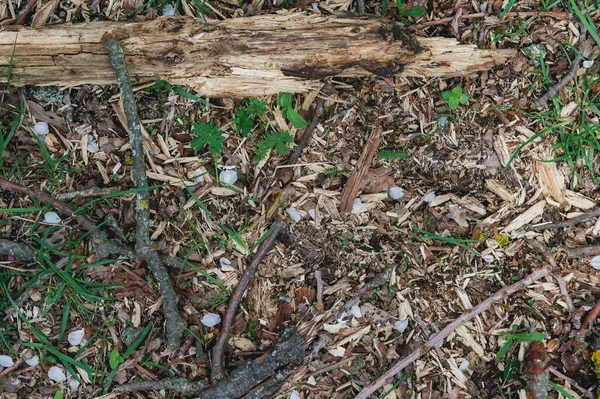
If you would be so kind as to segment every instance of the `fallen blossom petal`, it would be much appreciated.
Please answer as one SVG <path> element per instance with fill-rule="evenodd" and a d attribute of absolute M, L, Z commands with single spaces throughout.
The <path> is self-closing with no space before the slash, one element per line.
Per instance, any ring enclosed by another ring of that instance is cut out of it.
<path fill-rule="evenodd" d="M 99 147 L 98 143 L 93 142 L 89 142 L 87 146 L 87 151 L 90 153 L 95 153 L 99 152 Z"/>
<path fill-rule="evenodd" d="M 362 316 L 362 313 L 360 307 L 357 305 L 353 305 L 351 309 L 351 313 L 354 317 L 359 318 L 363 317 Z"/>
<path fill-rule="evenodd" d="M 228 169 L 221 171 L 219 175 L 219 180 L 223 183 L 225 184 L 232 185 L 236 182 L 238 178 L 238 174 L 235 170 L 231 170 Z"/>
<path fill-rule="evenodd" d="M 8 367 L 12 367 L 14 364 L 12 358 L 6 355 L 0 355 L 0 366 L 8 368 Z"/>
<path fill-rule="evenodd" d="M 49 134 L 49 127 L 47 123 L 45 122 L 38 122 L 33 126 L 33 130 L 36 134 L 41 136 Z"/>
<path fill-rule="evenodd" d="M 394 200 L 397 200 L 403 197 L 405 194 L 404 190 L 402 188 L 398 187 L 394 186 L 396 187 L 391 187 L 389 190 L 389 197 Z"/>
<path fill-rule="evenodd" d="M 355 211 L 361 210 L 363 207 L 362 203 L 360 199 L 361 198 L 356 198 L 354 201 L 352 209 Z"/>
<path fill-rule="evenodd" d="M 293 222 L 299 222 L 301 219 L 302 218 L 300 214 L 295 208 L 291 207 L 289 208 L 287 208 L 286 211 L 290 217 L 295 221 Z"/>
<path fill-rule="evenodd" d="M 25 363 L 30 366 L 33 367 L 37 366 L 39 363 L 39 356 L 37 355 L 35 355 L 30 358 L 26 359 L 25 358 Z"/>
<path fill-rule="evenodd" d="M 308 213 L 311 218 L 311 219 L 315 220 L 316 218 L 316 214 L 315 209 L 312 209 L 312 208 L 308 210 Z"/>
<path fill-rule="evenodd" d="M 70 332 L 68 335 L 68 341 L 72 346 L 76 346 L 80 345 L 85 334 L 84 328 Z"/>
<path fill-rule="evenodd" d="M 470 364 L 468 360 L 464 360 L 459 366 L 459 370 L 463 371 L 464 372 L 468 372 L 470 376 L 471 375 L 473 374 L 473 371 L 469 368 Z"/>
<path fill-rule="evenodd" d="M 72 391 L 75 391 L 80 385 L 80 381 L 79 381 L 72 376 L 70 374 L 67 379 L 68 383 L 68 385 Z"/>
<path fill-rule="evenodd" d="M 402 334 L 407 328 L 409 324 L 408 318 L 404 320 L 398 320 L 394 325 L 394 329 L 395 329 L 400 333 Z"/>
<path fill-rule="evenodd" d="M 597 270 L 600 270 L 600 256 L 595 256 L 595 257 L 591 259 L 590 263 L 593 268 Z"/>
<path fill-rule="evenodd" d="M 297 390 L 293 390 L 290 394 L 288 398 L 289 399 L 300 399 L 300 395 L 298 391 Z"/>
<path fill-rule="evenodd" d="M 204 315 L 202 319 L 201 320 L 202 324 L 208 327 L 213 327 L 217 325 L 221 322 L 221 318 L 220 315 L 212 313 L 207 313 L 209 314 Z"/>
<path fill-rule="evenodd" d="M 56 212 L 48 212 L 44 214 L 44 219 L 45 223 L 50 224 L 59 224 L 61 221 L 61 219 Z"/>
<path fill-rule="evenodd" d="M 583 67 L 587 69 L 591 68 L 594 64 L 594 60 L 586 60 L 584 61 L 583 62 Z"/>
<path fill-rule="evenodd" d="M 234 268 L 231 266 L 232 264 L 231 260 L 227 259 L 229 258 L 222 257 L 219 259 L 219 263 L 222 271 L 234 271 Z"/>
<path fill-rule="evenodd" d="M 435 198 L 435 192 L 429 192 L 425 197 L 423 201 L 427 203 L 431 203 Z"/>
<path fill-rule="evenodd" d="M 163 17 L 168 16 L 174 16 L 176 15 L 176 11 L 172 4 L 166 4 L 163 9 L 162 15 Z"/>
<path fill-rule="evenodd" d="M 482 259 L 487 263 L 492 263 L 495 259 L 493 255 L 488 255 L 490 254 L 483 256 Z"/>
<path fill-rule="evenodd" d="M 65 374 L 61 368 L 57 366 L 53 366 L 49 369 L 48 373 L 48 377 L 52 380 L 56 382 L 61 382 L 66 381 L 67 378 Z"/>
<path fill-rule="evenodd" d="M 204 174 L 206 172 L 202 171 L 204 170 L 198 169 L 194 172 L 194 182 L 197 183 L 201 183 L 205 181 Z"/>

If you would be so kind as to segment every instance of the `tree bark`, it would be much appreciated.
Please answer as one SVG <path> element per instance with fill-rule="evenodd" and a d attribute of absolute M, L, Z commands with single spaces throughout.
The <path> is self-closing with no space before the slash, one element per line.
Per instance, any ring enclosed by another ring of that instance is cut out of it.
<path fill-rule="evenodd" d="M 243 97 L 290 92 L 305 92 L 320 87 L 318 80 L 326 77 L 397 76 L 462 76 L 499 65 L 515 54 L 515 50 L 482 50 L 473 45 L 461 45 L 456 40 L 447 38 L 416 38 L 402 26 L 388 19 L 326 16 L 302 13 L 291 13 L 283 15 L 263 15 L 209 22 L 209 28 L 201 21 L 185 17 L 166 17 L 147 22 L 95 22 L 87 24 L 65 24 L 33 29 L 20 26 L 4 26 L 0 36 L 0 81 L 6 82 L 12 51 L 16 50 L 12 62 L 11 85 L 47 85 L 74 86 L 84 84 L 115 84 L 116 77 L 101 42 L 102 35 L 113 31 L 122 44 L 133 84 L 140 85 L 160 79 L 175 85 L 191 86 L 199 95 L 210 97 Z"/>

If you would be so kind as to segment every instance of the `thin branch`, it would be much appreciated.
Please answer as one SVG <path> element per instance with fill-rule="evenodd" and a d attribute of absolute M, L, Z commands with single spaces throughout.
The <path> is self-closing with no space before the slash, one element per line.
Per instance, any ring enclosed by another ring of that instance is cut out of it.
<path fill-rule="evenodd" d="M 467 312 L 464 313 L 458 318 L 449 324 L 426 343 L 420 346 L 410 354 L 396 362 L 390 369 L 383 374 L 374 382 L 363 389 L 354 399 L 367 399 L 386 383 L 388 379 L 392 378 L 432 348 L 440 344 L 453 332 L 459 327 L 486 310 L 492 305 L 501 300 L 523 289 L 551 273 L 552 268 L 547 266 L 543 266 L 521 280 L 509 286 L 503 288 Z"/>
<path fill-rule="evenodd" d="M 590 246 L 575 248 L 569 248 L 567 251 L 569 259 L 570 258 L 578 258 L 591 256 L 600 255 L 600 246 L 596 245 L 592 245 L 594 246 Z"/>
<path fill-rule="evenodd" d="M 569 17 L 569 13 L 565 12 L 549 12 L 507 12 L 503 19 L 518 17 L 529 17 L 533 16 L 544 17 L 552 17 L 562 19 Z M 419 24 L 412 25 L 408 28 L 413 31 L 415 30 L 432 26 L 441 25 L 453 22 L 455 17 L 448 17 L 430 21 Z M 478 13 L 463 15 L 459 19 L 470 19 L 485 18 L 489 14 L 482 12 Z"/>
<path fill-rule="evenodd" d="M 37 0 L 29 0 L 25 8 L 22 12 L 17 18 L 15 22 L 15 25 L 22 25 L 25 21 L 31 12 L 33 8 L 37 3 Z"/>
<path fill-rule="evenodd" d="M 284 226 L 284 222 L 275 222 L 277 223 L 267 238 L 260 244 L 255 255 L 246 268 L 230 300 L 223 322 L 220 335 L 213 349 L 211 377 L 214 383 L 226 377 L 223 362 L 225 345 L 232 329 L 234 318 L 240 303 L 249 284 L 252 280 L 257 270 L 258 266 L 267 254 L 273 247 L 279 233 Z"/>
<path fill-rule="evenodd" d="M 166 325 L 167 347 L 174 350 L 179 348 L 184 329 L 183 321 L 179 315 L 177 307 L 177 296 L 174 290 L 167 272 L 157 252 L 151 245 L 149 233 L 150 218 L 149 195 L 148 190 L 139 190 L 136 194 L 136 251 L 149 267 L 158 286 L 163 299 L 163 307 Z M 132 87 L 124 55 L 118 39 L 113 33 L 107 33 L 102 37 L 102 42 L 109 56 L 111 64 L 117 76 L 117 81 L 120 91 L 127 123 L 132 151 L 133 163 L 131 171 L 131 178 L 136 188 L 146 188 L 148 184 L 144 155 L 143 139 L 139 117 Z"/>
<path fill-rule="evenodd" d="M 530 230 L 537 231 L 542 231 L 552 229 L 556 229 L 569 227 L 573 227 L 577 225 L 585 222 L 596 217 L 600 216 L 600 208 L 599 208 L 579 216 L 568 219 L 558 223 L 552 223 L 533 225 L 529 227 Z"/>
<path fill-rule="evenodd" d="M 114 193 L 119 191 L 119 187 L 115 187 L 99 188 L 95 187 L 93 188 L 65 193 L 61 193 L 56 195 L 56 199 L 63 201 L 70 200 L 76 198 L 81 198 L 94 197 L 106 195 Z"/>
<path fill-rule="evenodd" d="M 19 243 L 4 239 L 0 239 L 0 255 L 8 255 L 16 258 L 20 260 L 28 261 L 32 261 L 35 257 L 35 253 L 27 244 Z"/>
<path fill-rule="evenodd" d="M 590 332 L 591 328 L 590 328 L 593 323 L 598 317 L 600 313 L 600 301 L 598 301 L 594 307 L 590 311 L 584 320 L 580 329 L 577 334 L 577 338 L 581 340 L 585 339 Z"/>
<path fill-rule="evenodd" d="M 205 387 L 201 382 L 191 381 L 185 378 L 169 378 L 156 381 L 144 381 L 134 382 L 127 384 L 123 384 L 114 389 L 116 393 L 128 393 L 140 391 L 157 391 L 165 389 L 171 389 L 186 395 L 195 395 L 201 392 Z"/>
<path fill-rule="evenodd" d="M 564 374 L 553 367 L 548 367 L 548 371 L 552 374 L 561 379 L 562 379 L 570 384 L 576 389 L 580 391 L 586 398 L 593 399 L 594 397 L 592 393 L 579 385 L 576 381 L 569 377 Z"/>

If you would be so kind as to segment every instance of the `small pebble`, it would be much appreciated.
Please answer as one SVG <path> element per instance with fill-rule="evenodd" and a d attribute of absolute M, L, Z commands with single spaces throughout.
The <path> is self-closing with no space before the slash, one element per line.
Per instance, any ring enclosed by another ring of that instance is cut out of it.
<path fill-rule="evenodd" d="M 394 200 L 397 200 L 403 197 L 404 195 L 405 194 L 403 189 L 399 187 L 391 187 L 389 190 L 389 197 Z"/>
<path fill-rule="evenodd" d="M 50 224 L 59 224 L 61 221 L 61 219 L 56 212 L 48 212 L 44 214 L 44 219 L 45 223 Z"/>
<path fill-rule="evenodd" d="M 76 346 L 80 345 L 85 334 L 84 328 L 70 332 L 68 335 L 68 341 L 72 346 Z"/>
<path fill-rule="evenodd" d="M 25 363 L 32 367 L 34 367 L 38 365 L 39 363 L 39 356 L 37 355 L 35 355 L 28 359 L 25 359 Z"/>
<path fill-rule="evenodd" d="M 590 263 L 593 268 L 597 270 L 600 270 L 600 256 L 595 256 L 595 257 L 591 259 Z"/>
<path fill-rule="evenodd" d="M 293 222 L 299 222 L 301 219 L 302 218 L 299 212 L 294 208 L 290 207 L 289 209 L 288 207 L 286 211 L 290 217 L 295 221 Z"/>
<path fill-rule="evenodd" d="M 356 198 L 354 201 L 352 209 L 355 211 L 359 211 L 359 210 L 363 209 L 363 206 L 361 201 L 360 198 Z"/>
<path fill-rule="evenodd" d="M 221 171 L 219 175 L 219 180 L 223 183 L 225 184 L 232 185 L 236 182 L 238 178 L 238 174 L 235 170 L 227 169 L 222 171 Z"/>
<path fill-rule="evenodd" d="M 12 367 L 14 364 L 12 358 L 6 355 L 0 355 L 0 366 L 5 367 L 5 368 Z"/>
<path fill-rule="evenodd" d="M 48 377 L 52 380 L 56 382 L 62 382 L 67 380 L 66 376 L 62 369 L 57 366 L 53 366 L 49 369 L 48 373 Z"/>
<path fill-rule="evenodd" d="M 34 132 L 38 135 L 42 135 L 41 136 L 49 134 L 49 127 L 47 123 L 45 122 L 37 122 L 33 127 Z"/>
<path fill-rule="evenodd" d="M 404 320 L 401 320 L 397 321 L 394 325 L 394 327 L 398 332 L 402 334 L 407 328 L 409 324 L 408 318 Z"/>
<path fill-rule="evenodd" d="M 175 16 L 176 14 L 176 12 L 173 6 L 174 5 L 168 4 L 164 6 L 162 14 L 163 17 L 168 16 Z"/>
<path fill-rule="evenodd" d="M 220 315 L 212 313 L 207 313 L 209 314 L 204 315 L 202 319 L 201 320 L 202 324 L 208 327 L 213 327 L 217 325 L 221 322 L 221 318 Z"/>
<path fill-rule="evenodd" d="M 424 199 L 423 201 L 427 203 L 431 203 L 434 200 L 435 196 L 435 192 L 430 192 L 432 193 L 427 194 Z"/>

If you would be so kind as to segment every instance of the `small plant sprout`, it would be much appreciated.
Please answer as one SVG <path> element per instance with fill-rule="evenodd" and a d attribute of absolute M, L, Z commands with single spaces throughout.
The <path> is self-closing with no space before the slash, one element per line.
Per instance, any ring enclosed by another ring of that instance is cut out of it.
<path fill-rule="evenodd" d="M 529 343 L 536 341 L 541 341 L 546 339 L 546 335 L 540 332 L 528 332 L 516 333 L 517 326 L 513 325 L 512 332 L 500 332 L 499 334 L 505 337 L 506 341 L 499 351 L 496 356 L 496 360 L 500 359 L 506 355 L 515 341 Z"/>
<path fill-rule="evenodd" d="M 442 92 L 442 97 L 447 104 L 450 109 L 452 110 L 456 109 L 459 105 L 463 105 L 467 103 L 469 99 L 469 96 L 465 94 L 460 86 L 456 86 L 451 90 Z"/>
<path fill-rule="evenodd" d="M 268 134 L 266 138 L 257 142 L 255 155 L 254 160 L 256 162 L 263 160 L 272 149 L 275 153 L 280 156 L 286 155 L 289 151 L 288 145 L 294 143 L 293 137 L 286 131 L 276 131 Z"/>
<path fill-rule="evenodd" d="M 207 123 L 200 121 L 193 123 L 192 132 L 196 137 L 191 141 L 191 145 L 196 151 L 200 151 L 208 145 L 209 152 L 215 157 L 222 153 L 224 137 L 220 128 L 221 127 L 215 126 L 213 120 Z"/>
<path fill-rule="evenodd" d="M 287 118 L 292 124 L 296 128 L 302 128 L 307 126 L 308 122 L 300 115 L 293 109 L 292 102 L 292 93 L 281 93 L 278 98 L 278 103 L 282 112 L 283 116 Z"/>
<path fill-rule="evenodd" d="M 407 3 L 403 3 L 401 0 L 396 1 L 398 17 L 401 22 L 406 26 L 410 25 L 410 21 L 407 20 L 407 17 L 419 17 L 425 14 L 425 10 L 421 7 L 413 7 L 407 8 Z"/>

